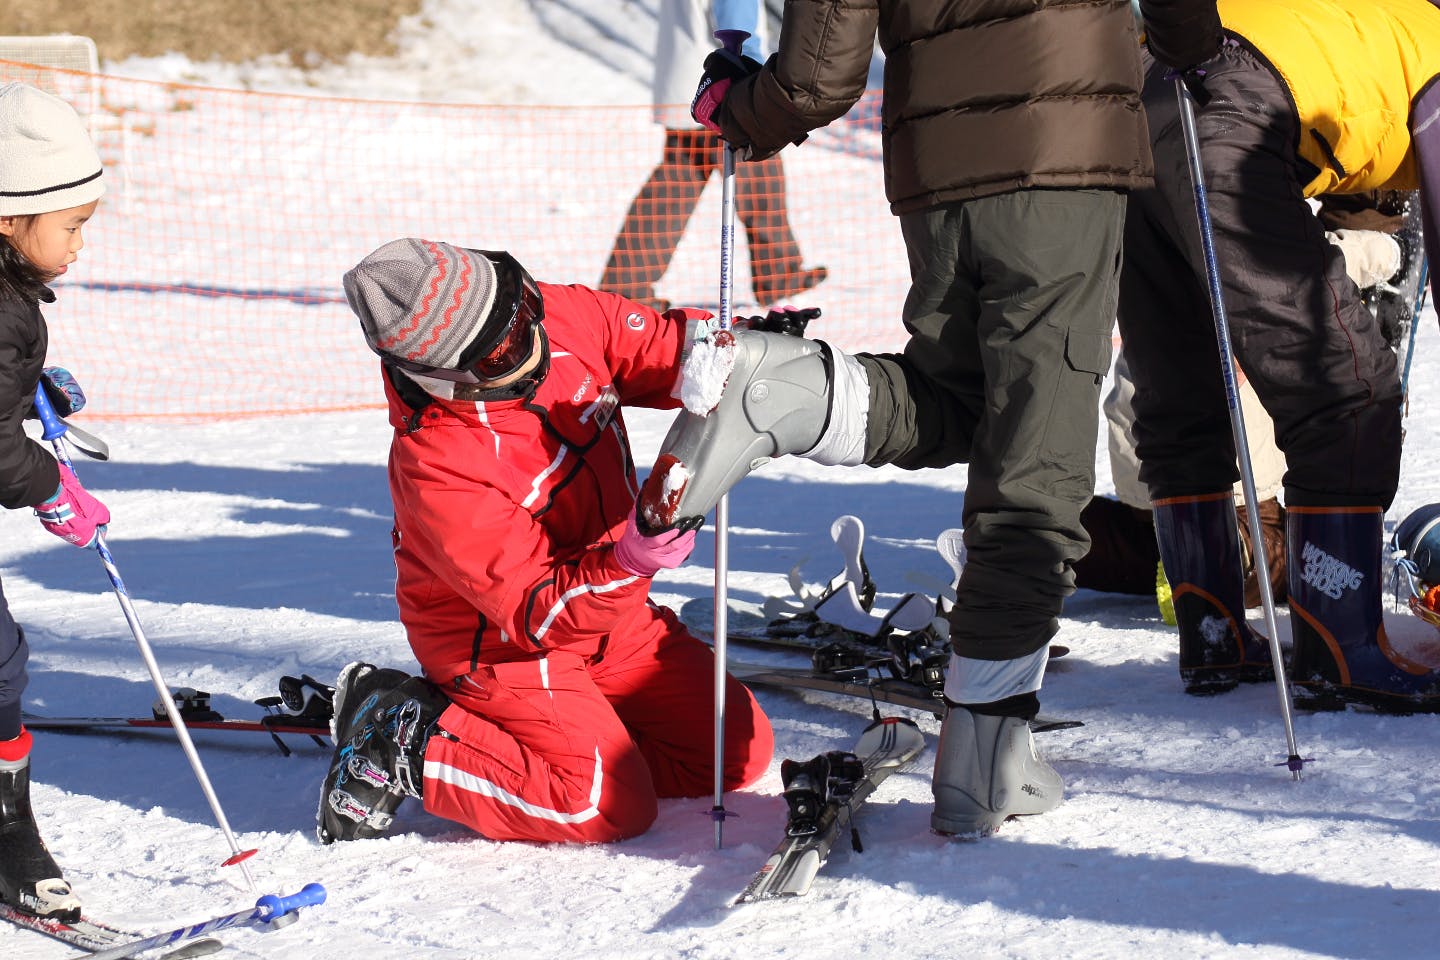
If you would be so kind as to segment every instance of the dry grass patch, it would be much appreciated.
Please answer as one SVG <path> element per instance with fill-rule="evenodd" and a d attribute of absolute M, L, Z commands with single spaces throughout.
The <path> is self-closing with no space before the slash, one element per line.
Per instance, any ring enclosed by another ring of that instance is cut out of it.
<path fill-rule="evenodd" d="M 196 60 L 249 61 L 263 55 L 286 54 L 298 66 L 341 60 L 351 52 L 383 56 L 395 53 L 389 37 L 400 18 L 419 12 L 421 0 L 140 0 L 3 0 L 0 4 L 0 35 L 79 34 L 93 38 L 104 60 L 178 52 Z"/>

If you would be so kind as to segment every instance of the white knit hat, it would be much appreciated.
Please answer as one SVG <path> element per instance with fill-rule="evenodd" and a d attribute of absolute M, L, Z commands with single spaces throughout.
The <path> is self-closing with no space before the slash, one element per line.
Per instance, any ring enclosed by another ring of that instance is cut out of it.
<path fill-rule="evenodd" d="M 0 216 L 40 214 L 82 206 L 100 198 L 104 192 L 102 163 L 77 113 L 65 101 L 18 81 L 0 85 Z"/>

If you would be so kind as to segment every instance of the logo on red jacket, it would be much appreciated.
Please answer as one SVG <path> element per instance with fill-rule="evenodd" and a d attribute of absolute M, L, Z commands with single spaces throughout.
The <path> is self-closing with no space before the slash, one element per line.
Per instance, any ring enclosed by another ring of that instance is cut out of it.
<path fill-rule="evenodd" d="M 644 315 L 638 312 L 632 312 L 626 317 L 625 322 L 630 329 L 638 331 L 644 329 L 646 323 L 646 319 Z"/>
<path fill-rule="evenodd" d="M 598 397 L 583 411 L 579 418 L 579 423 L 585 423 L 593 418 L 598 428 L 604 428 L 613 417 L 620 404 L 620 399 L 613 385 L 608 384 L 600 389 Z"/>

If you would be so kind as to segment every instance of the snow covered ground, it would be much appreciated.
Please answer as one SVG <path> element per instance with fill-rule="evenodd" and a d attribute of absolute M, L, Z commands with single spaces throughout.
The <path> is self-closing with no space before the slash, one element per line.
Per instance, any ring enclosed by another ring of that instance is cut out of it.
<path fill-rule="evenodd" d="M 1256 686 L 1202 701 L 1180 692 L 1174 637 L 1146 599 L 1078 593 L 1057 639 L 1074 651 L 1050 670 L 1043 695 L 1046 712 L 1083 719 L 1085 727 L 1044 735 L 1039 744 L 1068 782 L 1065 804 L 978 844 L 949 844 L 927 832 L 935 720 L 918 716 L 930 746 L 913 768 L 887 781 L 860 819 L 865 852 L 837 851 L 808 898 L 733 908 L 727 905 L 777 841 L 783 820 L 778 760 L 848 746 L 869 717 L 865 704 L 828 695 L 758 692 L 777 730 L 777 762 L 754 789 L 728 796 L 724 849 L 715 850 L 707 799 L 667 802 L 649 834 L 616 846 L 563 847 L 487 842 L 427 816 L 411 801 L 388 838 L 323 848 L 313 838 L 314 810 L 329 751 L 289 737 L 296 754 L 282 758 L 263 736 L 196 735 L 209 773 L 266 893 L 323 882 L 331 898 L 283 933 L 228 933 L 229 956 L 339 958 L 751 958 L 762 957 L 1049 958 L 1203 957 L 1269 959 L 1430 957 L 1440 928 L 1440 880 L 1434 869 L 1440 837 L 1440 718 L 1297 713 L 1300 750 L 1317 761 L 1298 784 L 1277 763 L 1287 754 L 1274 688 Z M 210 690 L 225 716 L 252 718 L 282 673 L 330 678 L 357 656 L 402 668 L 415 665 L 393 613 L 384 414 L 377 411 L 209 424 L 84 423 L 110 441 L 113 462 L 76 466 L 115 513 L 110 544 L 169 683 Z M 164 735 L 117 738 L 37 733 L 34 800 L 48 841 L 93 912 L 149 929 L 248 906 L 254 899 L 220 862 L 229 852 L 178 748 Z M 419 98 L 465 80 L 475 101 L 644 102 L 651 3 L 542 0 L 433 0 L 396 62 L 354 62 L 305 81 L 275 65 L 223 68 L 170 59 L 115 67 L 130 75 Z M 747 600 L 783 591 L 792 565 L 815 583 L 839 568 L 827 529 L 837 512 L 858 514 L 868 529 L 867 558 L 887 603 L 909 588 L 906 571 L 948 572 L 931 545 L 936 532 L 957 522 L 965 472 L 822 468 L 800 461 L 768 465 L 731 496 L 731 594 Z M 96 556 L 59 544 L 24 510 L 0 515 L 0 577 L 33 646 L 27 709 L 53 714 L 146 714 L 155 693 Z M 1439 498 L 1440 336 L 1432 307 L 1422 321 L 1400 494 L 1389 519 Z M 689 565 L 657 580 L 656 598 L 673 605 L 711 593 L 713 536 L 706 530 Z M 51 960 L 73 952 L 26 932 L 0 927 L 0 957 Z M 629 414 L 640 463 L 651 459 L 670 417 Z"/>

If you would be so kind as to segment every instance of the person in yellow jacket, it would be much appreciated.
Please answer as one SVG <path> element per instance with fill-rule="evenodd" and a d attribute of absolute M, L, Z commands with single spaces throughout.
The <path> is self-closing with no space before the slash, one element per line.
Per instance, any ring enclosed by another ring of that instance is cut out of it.
<path fill-rule="evenodd" d="M 1268 647 L 1245 627 L 1232 486 L 1236 463 L 1177 97 L 1177 75 L 1192 93 L 1220 279 L 1235 357 L 1273 422 L 1285 458 L 1286 546 L 1294 681 L 1311 692 L 1311 707 L 1361 702 L 1387 712 L 1440 712 L 1440 667 L 1416 652 L 1434 632 L 1414 618 L 1382 613 L 1381 550 L 1384 515 L 1399 486 L 1401 392 L 1395 357 L 1306 198 L 1380 190 L 1420 190 L 1431 257 L 1440 238 L 1440 5 L 1418 0 L 1140 0 L 1150 53 L 1143 96 L 1156 168 L 1156 186 L 1132 194 L 1127 216 L 1118 321 L 1135 382 L 1135 442 L 1155 512 L 1162 561 L 1174 590 L 1181 637 L 1180 669 L 1191 693 L 1216 693 L 1240 682 L 1270 679 Z"/>

